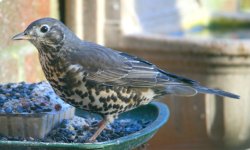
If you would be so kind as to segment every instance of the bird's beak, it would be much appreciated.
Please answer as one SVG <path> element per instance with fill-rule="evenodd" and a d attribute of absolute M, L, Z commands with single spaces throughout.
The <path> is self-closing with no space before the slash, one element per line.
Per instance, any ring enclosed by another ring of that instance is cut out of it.
<path fill-rule="evenodd" d="M 11 39 L 16 40 L 29 40 L 33 38 L 29 35 L 27 33 L 26 35 L 23 31 L 22 33 L 20 33 L 12 37 L 14 38 Z"/>

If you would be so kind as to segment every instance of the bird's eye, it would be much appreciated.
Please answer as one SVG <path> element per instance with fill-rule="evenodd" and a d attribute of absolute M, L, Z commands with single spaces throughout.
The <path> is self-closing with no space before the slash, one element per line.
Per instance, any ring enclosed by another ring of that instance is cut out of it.
<path fill-rule="evenodd" d="M 47 25 L 43 25 L 42 27 L 41 25 L 40 31 L 43 33 L 45 33 L 49 31 L 49 26 Z"/>

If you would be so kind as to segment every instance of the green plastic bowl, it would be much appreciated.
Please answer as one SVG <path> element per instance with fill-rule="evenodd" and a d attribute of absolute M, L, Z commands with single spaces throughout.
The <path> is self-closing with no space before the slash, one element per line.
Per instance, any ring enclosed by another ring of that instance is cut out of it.
<path fill-rule="evenodd" d="M 27 142 L 21 141 L 0 141 L 0 148 L 5 150 L 12 149 L 24 150 L 28 148 L 29 150 L 32 149 L 36 150 L 40 149 L 44 149 L 48 150 L 53 149 L 53 150 L 58 149 L 62 150 L 82 149 L 82 150 L 93 149 L 115 150 L 120 149 L 132 149 L 137 147 L 151 139 L 161 126 L 165 124 L 169 117 L 169 112 L 168 108 L 165 104 L 158 102 L 153 102 L 149 104 L 138 108 L 120 115 L 119 119 L 136 119 L 134 120 L 142 119 L 146 121 L 154 121 L 145 128 L 137 132 L 130 135 L 106 142 L 92 143 L 80 144 L 82 143 L 53 143 L 37 142 L 25 141 Z M 81 111 L 77 111 L 76 114 L 77 115 L 88 117 L 89 113 Z M 97 118 L 98 116 L 93 115 Z"/>

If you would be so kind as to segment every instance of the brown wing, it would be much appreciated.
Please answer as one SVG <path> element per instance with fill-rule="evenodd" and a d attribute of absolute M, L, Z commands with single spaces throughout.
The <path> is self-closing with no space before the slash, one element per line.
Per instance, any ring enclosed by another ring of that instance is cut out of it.
<path fill-rule="evenodd" d="M 190 86 L 194 81 L 181 77 L 171 74 L 168 75 L 167 73 L 159 69 L 154 65 L 140 58 L 116 51 L 93 43 L 87 42 L 82 42 L 84 43 L 74 51 L 69 54 L 71 64 L 76 64 L 82 67 L 84 71 L 88 73 L 87 80 L 93 81 L 99 84 L 104 84 L 112 86 L 117 86 L 144 87 L 152 87 L 159 86 L 164 87 L 168 86 L 168 90 L 179 95 L 181 93 L 188 93 L 188 95 L 193 95 L 197 91 Z M 184 78 L 187 81 L 183 82 Z"/>

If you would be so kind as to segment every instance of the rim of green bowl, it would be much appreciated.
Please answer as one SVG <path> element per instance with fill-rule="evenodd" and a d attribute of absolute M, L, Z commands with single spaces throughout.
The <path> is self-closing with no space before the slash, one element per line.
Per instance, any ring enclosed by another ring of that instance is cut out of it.
<path fill-rule="evenodd" d="M 95 149 L 100 149 L 104 148 L 108 146 L 121 144 L 128 141 L 135 139 L 137 139 L 150 133 L 155 132 L 162 126 L 166 123 L 169 117 L 169 111 L 168 107 L 164 104 L 160 102 L 151 102 L 151 103 L 147 105 L 151 105 L 157 108 L 158 112 L 157 118 L 148 126 L 145 128 L 139 131 L 129 135 L 116 139 L 108 141 L 95 143 L 58 143 L 60 142 L 52 143 L 41 142 L 23 141 L 0 141 L 0 146 L 3 145 L 9 145 L 16 146 L 20 145 L 21 146 L 40 147 L 44 147 L 50 148 L 48 147 L 67 148 L 76 148 Z"/>

